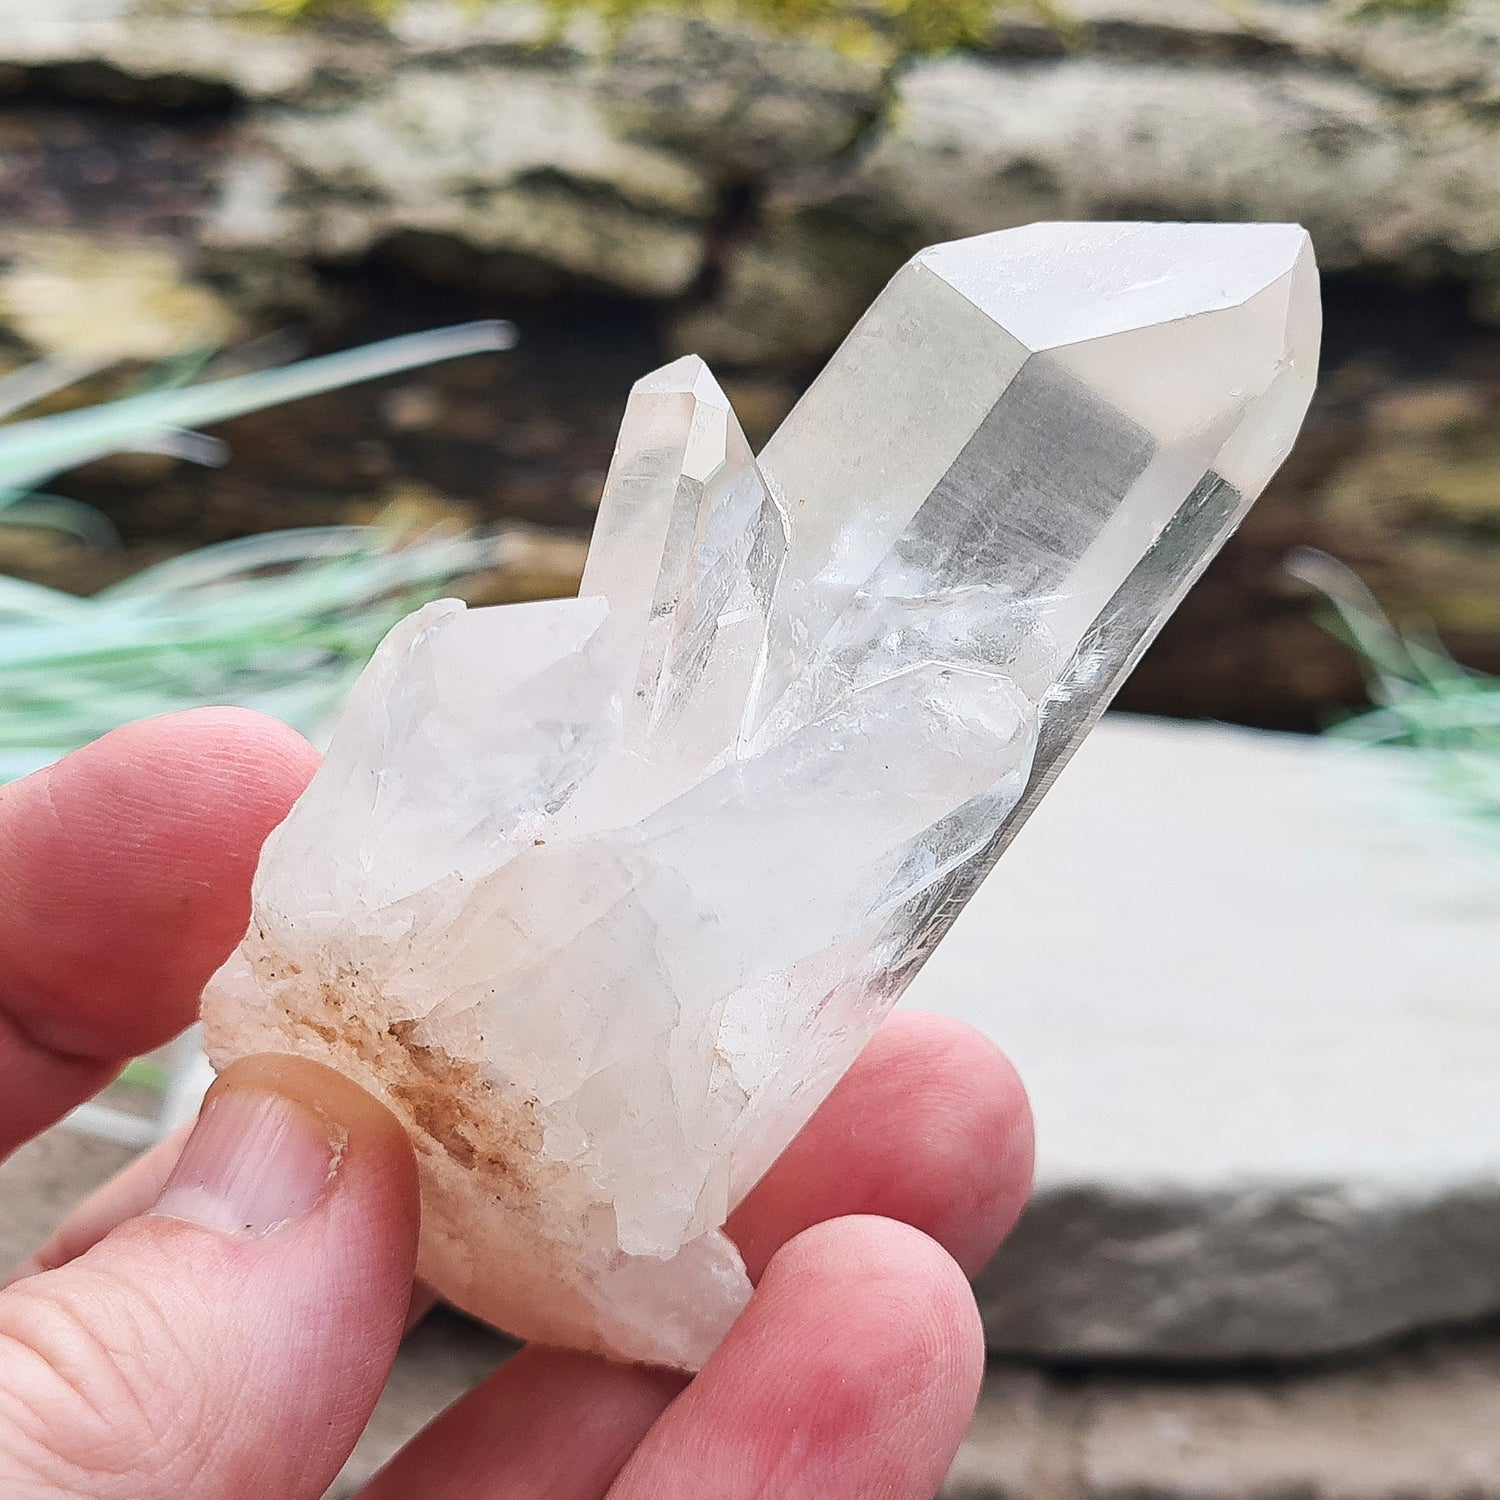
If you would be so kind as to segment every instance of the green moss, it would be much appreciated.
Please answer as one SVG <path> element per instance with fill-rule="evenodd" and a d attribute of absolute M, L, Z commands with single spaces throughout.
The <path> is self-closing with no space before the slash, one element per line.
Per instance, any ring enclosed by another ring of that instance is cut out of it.
<path fill-rule="evenodd" d="M 707 9 L 729 18 L 739 18 L 856 51 L 896 50 L 904 54 L 937 52 L 984 43 L 992 33 L 994 0 L 722 0 L 718 6 L 706 7 L 698 0 L 543 0 L 560 24 L 578 14 L 595 14 L 620 27 L 642 11 L 669 9 L 701 14 Z M 385 15 L 400 7 L 401 0 L 264 0 L 267 10 L 288 17 L 322 11 L 353 10 Z M 1070 26 L 1060 0 L 1026 0 L 1024 8 L 1063 31 Z M 471 0 L 477 6 L 503 3 L 507 0 Z"/>

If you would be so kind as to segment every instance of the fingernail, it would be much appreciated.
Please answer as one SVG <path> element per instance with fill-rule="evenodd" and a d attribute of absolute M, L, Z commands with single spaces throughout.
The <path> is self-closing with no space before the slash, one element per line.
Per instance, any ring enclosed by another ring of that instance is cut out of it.
<path fill-rule="evenodd" d="M 263 1089 L 220 1087 L 211 1092 L 182 1154 L 153 1210 L 154 1214 L 185 1221 L 233 1236 L 262 1237 L 307 1213 L 324 1194 L 337 1171 L 343 1147 L 343 1132 L 309 1107 Z"/>

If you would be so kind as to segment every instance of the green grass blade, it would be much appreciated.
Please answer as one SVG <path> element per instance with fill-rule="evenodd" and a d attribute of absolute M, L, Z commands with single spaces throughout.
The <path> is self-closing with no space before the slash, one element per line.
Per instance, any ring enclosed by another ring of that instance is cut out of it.
<path fill-rule="evenodd" d="M 13 499 L 64 470 L 114 452 L 138 450 L 182 452 L 185 432 L 236 416 L 444 360 L 513 347 L 515 334 L 509 323 L 485 321 L 396 338 L 365 347 L 311 359 L 283 368 L 258 371 L 200 385 L 150 391 L 82 410 L 35 418 L 0 428 L 0 490 Z M 197 449 L 216 456 L 220 447 Z M 191 442 L 213 443 L 193 435 Z"/>

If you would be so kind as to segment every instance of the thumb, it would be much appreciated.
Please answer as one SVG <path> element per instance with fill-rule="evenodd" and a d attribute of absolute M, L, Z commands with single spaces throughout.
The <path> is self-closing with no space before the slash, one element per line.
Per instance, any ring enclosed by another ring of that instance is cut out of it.
<path fill-rule="evenodd" d="M 389 1112 L 339 1074 L 297 1058 L 266 1056 L 237 1062 L 215 1083 L 181 1157 L 152 1210 L 119 1226 L 75 1261 L 17 1282 L 0 1293 L 0 1494 L 27 1500 L 176 1500 L 261 1495 L 316 1500 L 333 1480 L 369 1417 L 396 1353 L 411 1290 L 418 1224 L 416 1177 L 408 1140 Z"/>

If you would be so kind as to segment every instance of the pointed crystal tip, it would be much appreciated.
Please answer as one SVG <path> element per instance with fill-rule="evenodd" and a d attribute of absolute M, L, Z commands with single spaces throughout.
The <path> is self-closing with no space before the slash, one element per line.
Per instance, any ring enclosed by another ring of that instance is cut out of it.
<path fill-rule="evenodd" d="M 354 1076 L 403 1118 L 417 1151 L 423 1194 L 421 1276 L 452 1301 L 518 1335 L 643 1360 L 698 1365 L 751 1293 L 723 1223 L 848 1067 L 1143 650 L 1290 448 L 1313 388 L 1319 333 L 1317 277 L 1307 236 L 1294 226 L 1040 224 L 931 248 L 901 268 L 757 459 L 712 374 L 692 356 L 644 378 L 631 393 L 589 555 L 584 598 L 464 614 L 450 602 L 398 625 L 359 682 L 321 770 L 263 854 L 248 936 L 205 995 L 204 1024 L 216 1062 L 275 1048 L 309 1054 Z"/>
<path fill-rule="evenodd" d="M 913 258 L 912 264 L 928 269 L 1035 352 L 1239 306 L 1292 272 L 1303 258 L 1312 259 L 1307 231 L 1296 224 L 1155 223 L 1077 223 L 1043 222 L 928 247 Z"/>

